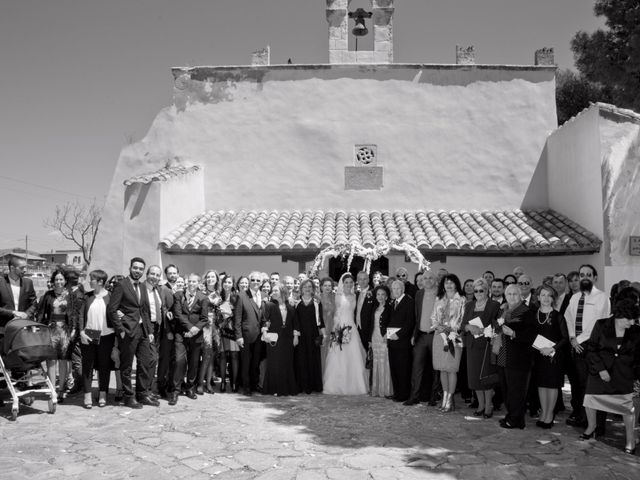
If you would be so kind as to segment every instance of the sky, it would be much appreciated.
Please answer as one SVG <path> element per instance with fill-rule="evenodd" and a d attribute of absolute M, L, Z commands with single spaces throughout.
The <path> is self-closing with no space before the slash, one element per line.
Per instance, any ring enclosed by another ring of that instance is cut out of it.
<path fill-rule="evenodd" d="M 324 0 L 0 0 L 0 191 L 5 199 L 0 204 L 0 248 L 23 247 L 27 236 L 30 249 L 43 253 L 53 249 L 73 247 L 43 225 L 44 220 L 53 216 L 56 207 L 69 201 L 104 202 L 121 148 L 144 137 L 157 113 L 171 102 L 172 86 L 171 66 L 242 65 L 249 63 L 251 52 L 270 44 L 272 63 L 328 63 L 328 43 Z M 603 26 L 603 21 L 593 15 L 593 0 L 396 0 L 394 19 L 394 61 L 398 63 L 455 63 L 455 45 L 475 45 L 477 63 L 498 64 L 532 64 L 535 49 L 553 46 L 559 68 L 573 68 L 573 57 L 568 44 L 577 30 L 592 31 Z M 368 0 L 353 0 L 351 9 L 368 6 Z"/>

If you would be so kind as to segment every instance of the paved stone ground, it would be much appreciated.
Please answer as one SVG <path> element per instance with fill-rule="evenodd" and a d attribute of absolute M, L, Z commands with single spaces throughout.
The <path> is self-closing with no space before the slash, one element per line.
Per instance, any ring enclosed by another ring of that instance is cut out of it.
<path fill-rule="evenodd" d="M 446 415 L 427 405 L 405 407 L 385 399 L 320 395 L 290 397 L 252 396 L 219 393 L 190 400 L 181 396 L 177 407 L 169 407 L 164 400 L 159 408 L 148 407 L 135 411 L 119 406 L 88 410 L 81 408 L 81 395 L 68 399 L 53 415 L 46 413 L 46 401 L 37 399 L 31 408 L 22 407 L 17 423 L 8 421 L 9 407 L 0 408 L 0 479 L 151 478 L 155 480 L 185 478 L 192 480 L 209 478 L 232 479 L 410 479 L 414 478 L 453 479 L 634 479 L 640 478 L 640 457 L 623 454 L 623 428 L 619 420 L 609 423 L 609 436 L 602 441 L 579 442 L 577 438 L 580 432 L 565 425 L 563 415 L 551 431 L 541 431 L 532 420 L 524 431 L 499 429 L 498 418 L 480 420 L 469 417 L 471 409 L 465 407 Z"/>

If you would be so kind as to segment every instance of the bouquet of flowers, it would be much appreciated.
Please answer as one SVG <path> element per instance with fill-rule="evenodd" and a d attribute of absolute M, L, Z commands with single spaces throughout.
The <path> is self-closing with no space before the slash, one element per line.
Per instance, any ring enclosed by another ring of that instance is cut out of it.
<path fill-rule="evenodd" d="M 352 326 L 339 325 L 331 332 L 330 337 L 330 345 L 337 344 L 340 348 L 342 351 L 342 344 L 348 344 L 351 340 L 351 332 Z"/>
<path fill-rule="evenodd" d="M 449 327 L 446 327 L 443 332 L 439 333 L 442 337 L 444 344 L 443 348 L 444 352 L 448 352 L 455 357 L 455 346 L 462 347 L 462 340 L 460 335 L 458 331 L 454 330 Z"/>

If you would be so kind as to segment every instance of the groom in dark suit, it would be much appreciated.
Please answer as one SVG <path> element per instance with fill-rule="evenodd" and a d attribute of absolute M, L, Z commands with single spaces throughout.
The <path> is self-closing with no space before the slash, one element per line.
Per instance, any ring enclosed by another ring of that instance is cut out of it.
<path fill-rule="evenodd" d="M 107 314 L 111 320 L 118 336 L 120 355 L 120 368 L 125 400 L 125 405 L 131 408 L 142 408 L 142 405 L 158 406 L 159 402 L 151 395 L 151 389 L 153 374 L 151 370 L 153 360 L 149 336 L 153 334 L 150 318 L 150 310 L 147 289 L 140 280 L 144 272 L 145 262 L 142 258 L 134 257 L 130 263 L 130 275 L 114 286 L 107 309 Z M 132 366 L 134 355 L 137 361 L 135 398 L 131 380 Z"/>
<path fill-rule="evenodd" d="M 374 300 L 370 284 L 369 275 L 364 271 L 360 271 L 357 275 L 357 283 L 360 288 L 356 295 L 355 323 L 357 327 L 363 347 L 367 350 L 371 342 L 373 327 Z"/>
<path fill-rule="evenodd" d="M 404 293 L 404 282 L 396 279 L 392 284 L 391 291 L 393 300 L 391 312 L 388 320 L 382 327 L 382 332 L 388 339 L 388 349 L 390 372 L 394 393 L 393 400 L 403 402 L 409 399 L 411 384 L 411 341 L 415 326 L 415 309 L 414 300 Z M 387 335 L 387 329 L 397 329 L 394 334 Z"/>
<path fill-rule="evenodd" d="M 239 292 L 234 314 L 234 324 L 236 340 L 241 350 L 241 359 L 243 394 L 250 396 L 253 390 L 257 390 L 259 374 L 260 350 L 261 346 L 259 336 L 261 329 L 262 317 L 260 289 L 261 277 L 260 272 L 252 272 L 249 276 L 250 283 L 248 292 Z"/>

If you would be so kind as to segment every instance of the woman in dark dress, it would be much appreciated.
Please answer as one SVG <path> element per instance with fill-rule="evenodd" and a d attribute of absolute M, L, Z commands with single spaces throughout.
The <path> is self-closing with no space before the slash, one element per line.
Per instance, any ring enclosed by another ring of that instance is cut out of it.
<path fill-rule="evenodd" d="M 266 343 L 266 368 L 263 389 L 263 394 L 282 395 L 296 395 L 299 390 L 296 382 L 294 368 L 294 330 L 299 329 L 295 309 L 288 303 L 289 293 L 284 283 L 274 283 L 271 288 L 271 301 L 267 302 L 264 307 L 263 339 Z M 278 334 L 277 341 L 270 341 L 264 334 L 273 333 Z"/>
<path fill-rule="evenodd" d="M 634 454 L 636 449 L 636 441 L 634 433 L 635 417 L 633 399 L 633 382 L 640 377 L 640 328 L 636 323 L 640 315 L 640 306 L 632 299 L 623 299 L 615 303 L 611 317 L 599 320 L 595 324 L 586 347 L 586 358 L 589 370 L 584 403 L 588 424 L 587 428 L 580 438 L 586 440 L 593 437 L 596 427 L 596 410 L 622 415 L 625 427 L 626 437 L 625 453 Z"/>
<path fill-rule="evenodd" d="M 533 349 L 532 345 L 536 335 L 535 314 L 522 300 L 520 289 L 517 285 L 511 285 L 504 291 L 507 300 L 506 307 L 497 322 L 501 329 L 501 335 L 497 337 L 499 349 L 497 361 L 502 391 L 505 398 L 505 403 L 507 414 L 500 422 L 500 426 L 507 429 L 518 428 L 523 429 L 525 425 L 526 399 L 533 361 Z"/>
<path fill-rule="evenodd" d="M 565 347 L 569 341 L 566 328 L 562 328 L 561 317 L 559 312 L 553 308 L 557 294 L 554 289 L 545 285 L 541 285 L 538 298 L 540 306 L 537 311 L 537 334 L 551 341 L 556 345 L 552 347 L 537 349 L 534 356 L 534 367 L 533 374 L 538 391 L 542 413 L 536 423 L 538 427 L 547 429 L 553 427 L 554 412 L 559 390 L 564 384 L 564 356 Z"/>
<path fill-rule="evenodd" d="M 56 353 L 56 360 L 47 360 L 48 377 L 53 385 L 56 380 L 56 362 L 58 367 L 59 389 L 58 402 L 62 404 L 66 396 L 65 385 L 70 364 L 72 349 L 72 343 L 76 334 L 76 325 L 71 317 L 69 308 L 70 292 L 67 286 L 67 275 L 62 269 L 56 269 L 51 276 L 51 283 L 53 288 L 45 293 L 38 304 L 37 321 L 48 326 L 51 333 L 51 341 Z"/>
<path fill-rule="evenodd" d="M 484 336 L 484 328 L 493 325 L 500 312 L 500 304 L 489 299 L 489 288 L 485 279 L 479 278 L 473 282 L 475 300 L 466 303 L 461 327 L 464 332 L 463 340 L 466 351 L 468 382 L 469 388 L 475 391 L 478 401 L 478 407 L 473 415 L 491 419 L 493 413 L 493 389 L 497 382 L 497 370 L 492 359 L 492 352 L 489 338 Z M 483 328 L 468 323 L 478 317 L 482 322 Z"/>
<path fill-rule="evenodd" d="M 314 286 L 312 281 L 307 279 L 300 284 L 301 299 L 295 308 L 299 326 L 296 330 L 299 334 L 299 341 L 295 351 L 295 360 L 297 381 L 299 390 L 308 394 L 314 392 L 323 392 L 323 383 L 321 361 L 321 346 L 325 331 L 322 313 L 322 305 L 315 298 Z"/>

